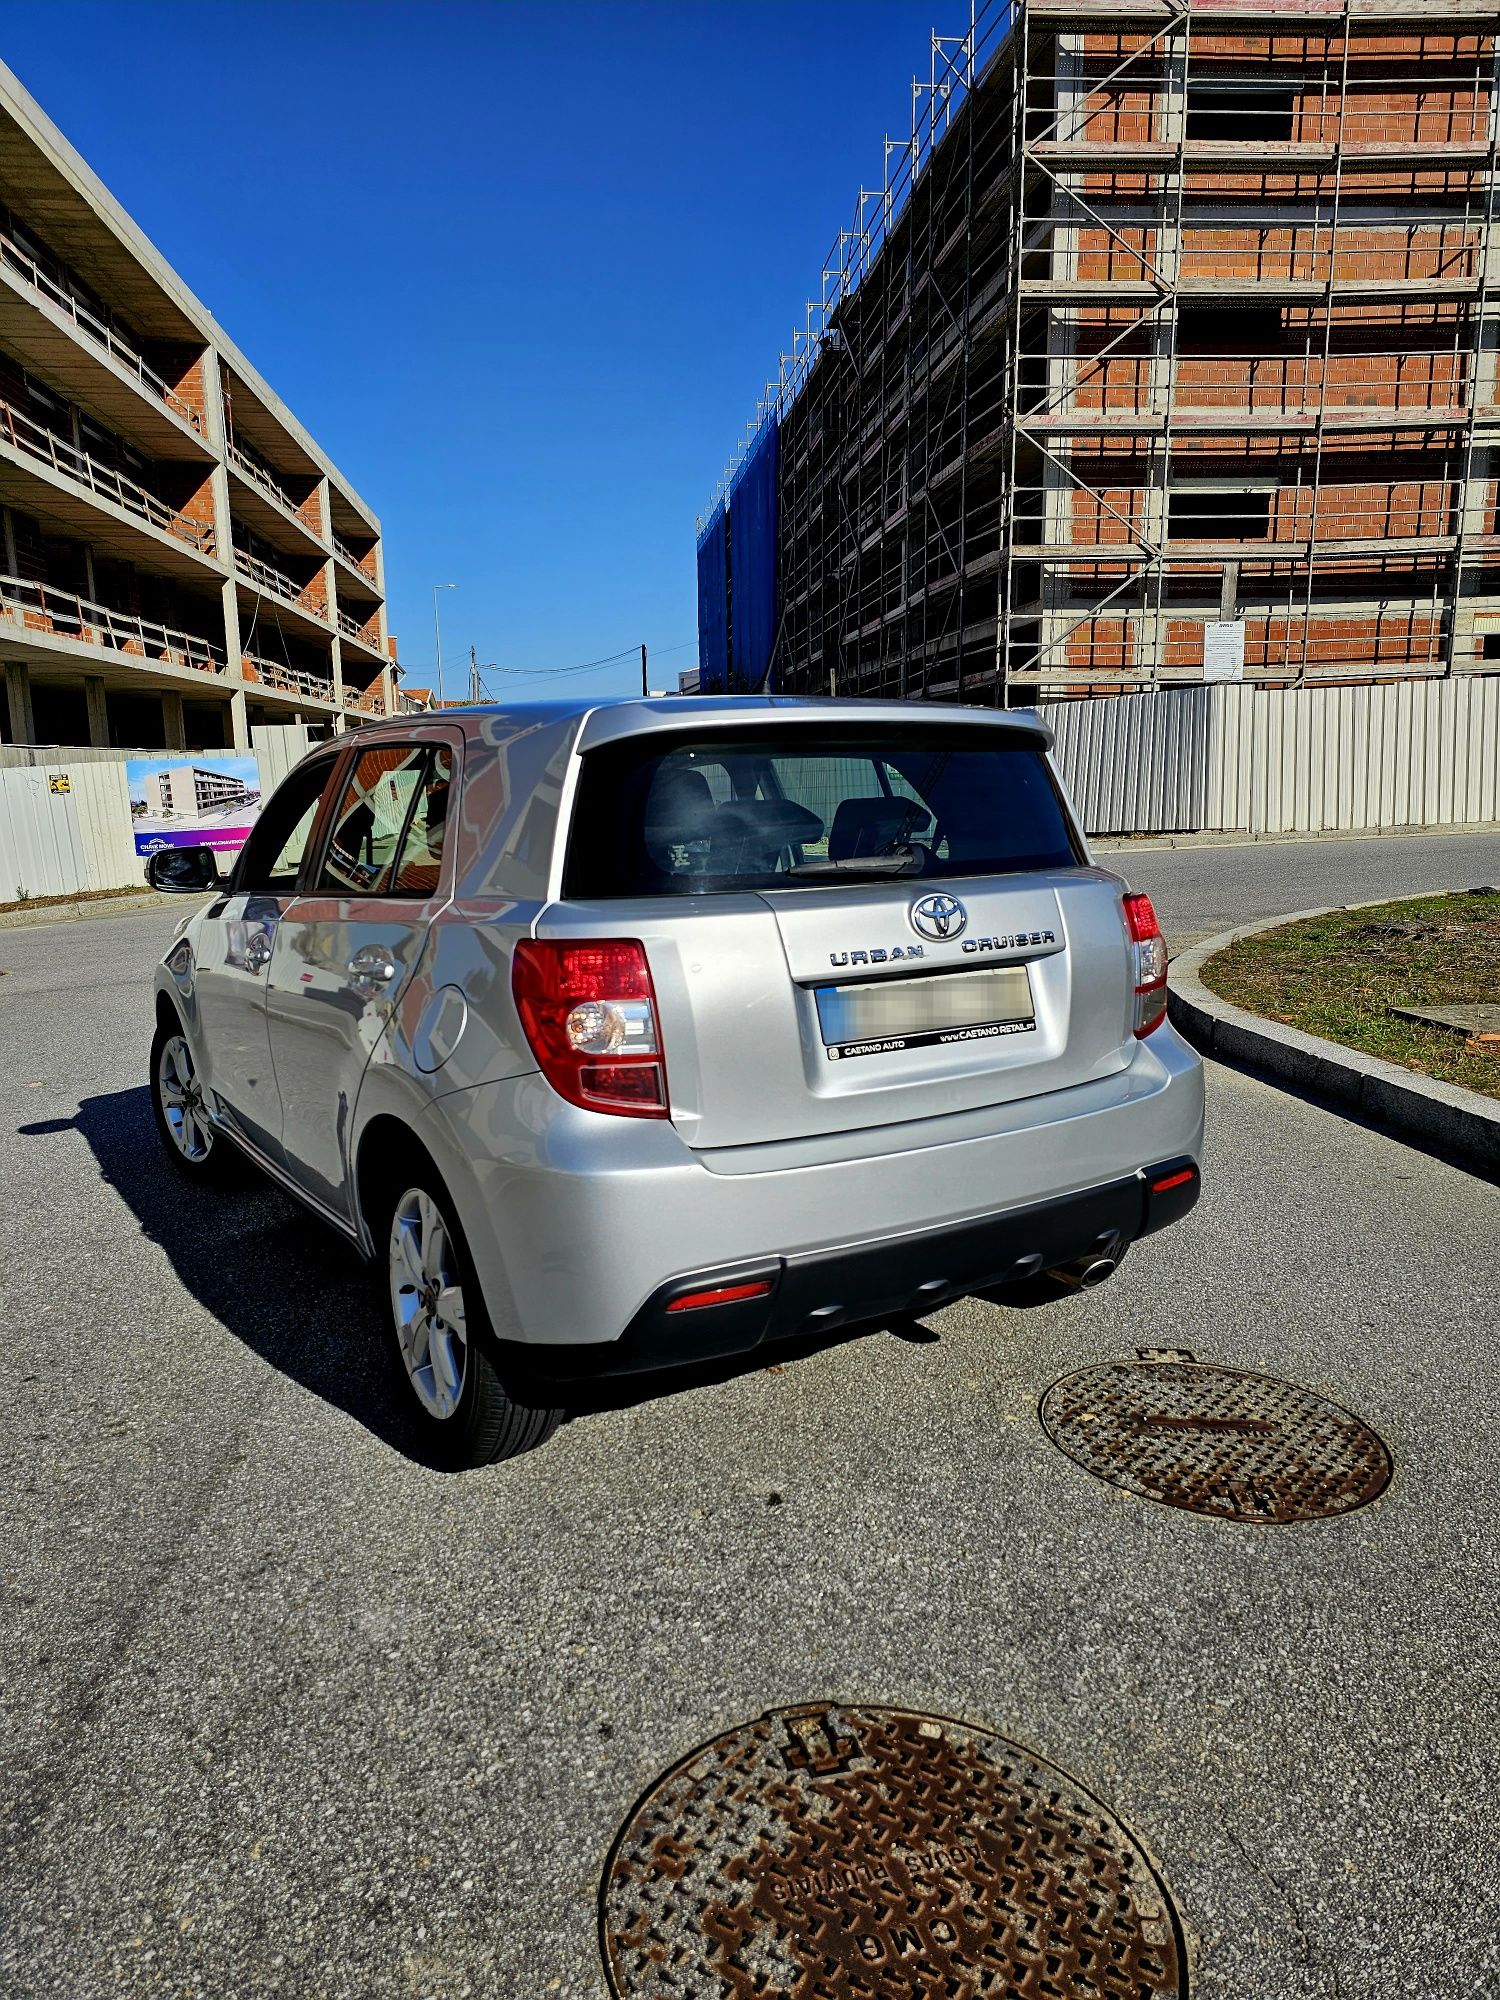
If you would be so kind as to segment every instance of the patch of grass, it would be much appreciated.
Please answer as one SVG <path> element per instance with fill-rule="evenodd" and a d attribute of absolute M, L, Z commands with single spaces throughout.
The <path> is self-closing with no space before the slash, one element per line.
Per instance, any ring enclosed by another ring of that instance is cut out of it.
<path fill-rule="evenodd" d="M 1421 1074 L 1500 1098 L 1500 1045 L 1468 1042 L 1456 1034 L 1389 1017 L 1389 1006 L 1500 1001 L 1500 889 L 1394 901 L 1365 909 L 1340 911 L 1241 940 L 1207 961 L 1200 976 L 1212 992 L 1246 1010 L 1402 1065 Z"/>
<path fill-rule="evenodd" d="M 117 898 L 138 896 L 148 893 L 144 882 L 137 886 L 94 891 L 79 892 L 58 896 L 23 895 L 19 900 L 0 901 L 0 914 L 24 910 L 28 911 L 64 905 L 104 901 Z"/>

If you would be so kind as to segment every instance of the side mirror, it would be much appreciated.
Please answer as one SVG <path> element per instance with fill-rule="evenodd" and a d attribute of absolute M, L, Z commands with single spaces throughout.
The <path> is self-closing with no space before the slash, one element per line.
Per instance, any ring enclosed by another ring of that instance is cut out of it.
<path fill-rule="evenodd" d="M 214 891 L 222 886 L 217 860 L 213 850 L 205 845 L 161 847 L 148 857 L 145 880 L 152 889 L 169 893 L 204 893 Z"/>

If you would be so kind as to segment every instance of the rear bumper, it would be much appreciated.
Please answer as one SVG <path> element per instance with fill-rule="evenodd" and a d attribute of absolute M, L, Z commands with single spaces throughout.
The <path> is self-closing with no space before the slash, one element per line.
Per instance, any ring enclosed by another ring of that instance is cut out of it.
<path fill-rule="evenodd" d="M 431 1103 L 421 1132 L 458 1209 L 495 1330 L 501 1338 L 537 1347 L 594 1348 L 598 1367 L 609 1366 L 604 1345 L 645 1341 L 640 1329 L 672 1288 L 698 1289 L 705 1273 L 774 1272 L 776 1325 L 795 1327 L 825 1304 L 857 1319 L 909 1307 L 923 1284 L 942 1279 L 946 1295 L 1004 1279 L 1013 1263 L 1040 1251 L 1045 1269 L 1084 1254 L 1106 1229 L 1128 1241 L 1148 1227 L 1141 1175 L 1150 1162 L 1197 1161 L 1202 1152 L 1203 1082 L 1199 1060 L 1167 1025 L 1138 1045 L 1126 1069 L 1064 1091 L 1004 1105 L 868 1131 L 709 1153 L 692 1151 L 667 1121 L 610 1118 L 568 1106 L 535 1074 L 450 1093 Z M 709 1323 L 740 1308 L 729 1306 L 673 1314 L 672 1349 L 690 1354 L 717 1352 Z"/>
<path fill-rule="evenodd" d="M 1180 1157 L 1124 1178 L 1052 1200 L 844 1249 L 686 1273 L 664 1285 L 639 1310 L 619 1340 L 548 1349 L 544 1366 L 553 1375 L 611 1377 L 741 1355 L 766 1342 L 838 1329 L 895 1314 L 927 1311 L 972 1292 L 1019 1281 L 1094 1257 L 1118 1258 L 1134 1239 L 1167 1226 L 1195 1205 L 1201 1184 L 1197 1162 Z M 764 1286 L 751 1297 L 685 1306 L 705 1293 L 746 1291 Z"/>

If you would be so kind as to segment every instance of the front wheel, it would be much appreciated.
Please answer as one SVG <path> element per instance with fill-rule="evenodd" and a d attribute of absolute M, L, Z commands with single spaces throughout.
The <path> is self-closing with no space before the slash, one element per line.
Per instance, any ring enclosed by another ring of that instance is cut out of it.
<path fill-rule="evenodd" d="M 158 1129 L 169 1156 L 180 1171 L 193 1178 L 210 1179 L 219 1173 L 227 1150 L 210 1120 L 192 1049 L 178 1022 L 160 1022 L 151 1049 L 152 1105 Z"/>
<path fill-rule="evenodd" d="M 434 1177 L 413 1182 L 397 1194 L 389 1215 L 387 1266 L 391 1313 L 401 1361 L 435 1455 L 457 1467 L 474 1467 L 515 1456 L 546 1441 L 560 1422 L 561 1410 L 518 1401 L 502 1382 L 493 1357 L 493 1336 L 463 1238 L 452 1215 L 451 1200 Z"/>

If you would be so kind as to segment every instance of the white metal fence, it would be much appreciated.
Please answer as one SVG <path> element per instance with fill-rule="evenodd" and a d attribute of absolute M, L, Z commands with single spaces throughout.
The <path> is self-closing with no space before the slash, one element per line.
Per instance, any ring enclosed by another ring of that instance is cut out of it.
<path fill-rule="evenodd" d="M 144 886 L 144 862 L 136 853 L 124 764 L 131 757 L 163 757 L 163 751 L 0 745 L 0 904 L 32 897 L 70 896 L 89 891 Z M 252 742 L 264 798 L 307 750 L 313 738 L 305 726 L 252 727 Z"/>
<path fill-rule="evenodd" d="M 276 725 L 272 726 L 251 726 L 251 745 L 258 767 L 262 799 L 268 798 L 271 792 L 310 749 L 315 739 L 307 725 Z"/>
<path fill-rule="evenodd" d="M 0 902 L 119 887 L 141 880 L 141 865 L 135 854 L 124 764 L 120 761 L 85 761 L 0 768 Z"/>
<path fill-rule="evenodd" d="M 1057 762 L 1089 833 L 1171 832 L 1316 833 L 1500 821 L 1500 676 L 1466 676 L 1422 682 L 1274 690 L 1231 684 L 1164 689 L 1108 699 L 1042 704 L 1057 737 Z"/>
<path fill-rule="evenodd" d="M 1205 824 L 1213 688 L 1193 687 L 1147 697 L 1128 696 L 1041 704 L 1041 711 L 1056 732 L 1056 762 L 1088 832 L 1197 830 Z"/>
<path fill-rule="evenodd" d="M 1057 762 L 1090 834 L 1173 832 L 1310 833 L 1500 821 L 1500 675 L 1386 685 L 1272 691 L 1244 685 L 1191 686 L 1111 698 L 1042 704 L 1057 737 Z M 124 774 L 125 756 L 157 753 L 0 746 L 0 902 L 141 883 L 144 866 L 135 854 Z M 310 745 L 305 728 L 253 729 L 263 794 L 268 794 Z"/>

